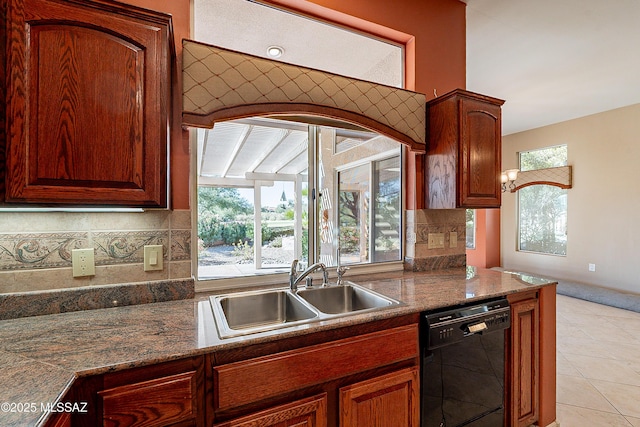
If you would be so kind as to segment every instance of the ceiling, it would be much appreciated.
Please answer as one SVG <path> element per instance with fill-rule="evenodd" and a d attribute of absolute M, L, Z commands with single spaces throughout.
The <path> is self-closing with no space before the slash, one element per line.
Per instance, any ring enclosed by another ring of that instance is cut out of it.
<path fill-rule="evenodd" d="M 238 186 L 253 187 L 255 180 L 274 180 L 279 175 L 284 180 L 294 180 L 294 176 L 306 170 L 308 166 L 307 152 L 308 142 L 308 134 L 305 126 L 293 123 L 274 122 L 262 119 L 239 120 L 217 123 L 212 130 L 198 130 L 198 166 L 199 184 L 218 185 L 232 184 Z"/>
<path fill-rule="evenodd" d="M 640 103 L 640 0 L 464 0 L 467 6 L 467 89 L 506 100 L 503 109 L 503 134 L 510 134 L 633 104 Z M 391 45 L 287 13 L 248 0 L 194 0 L 194 32 L 197 39 L 212 44 L 265 57 L 268 45 L 284 46 L 285 52 L 279 60 L 391 85 L 401 85 L 402 70 L 396 66 L 401 60 L 399 50 Z"/>
<path fill-rule="evenodd" d="M 193 30 L 195 39 L 221 47 L 262 57 L 267 57 L 267 47 L 272 46 L 281 46 L 285 52 L 276 60 L 342 75 L 398 87 L 403 85 L 402 50 L 399 46 L 331 25 L 313 20 L 252 1 L 244 0 L 194 0 L 194 15 Z"/>
<path fill-rule="evenodd" d="M 633 104 L 640 103 L 640 0 L 466 0 L 467 8 L 467 89 L 507 100 L 503 107 L 503 134 L 510 134 Z"/>

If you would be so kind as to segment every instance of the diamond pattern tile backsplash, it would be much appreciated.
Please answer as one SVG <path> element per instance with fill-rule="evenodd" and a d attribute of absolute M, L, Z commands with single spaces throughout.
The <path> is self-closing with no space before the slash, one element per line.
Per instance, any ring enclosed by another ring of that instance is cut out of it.
<path fill-rule="evenodd" d="M 103 285 L 144 281 L 187 278 L 191 277 L 191 211 L 152 211 L 141 213 L 3 213 L 0 219 L 0 294 L 71 288 L 92 285 Z M 71 271 L 71 250 L 80 248 L 95 248 L 96 276 L 73 279 Z M 145 245 L 163 245 L 164 271 L 143 272 L 143 249 Z"/>

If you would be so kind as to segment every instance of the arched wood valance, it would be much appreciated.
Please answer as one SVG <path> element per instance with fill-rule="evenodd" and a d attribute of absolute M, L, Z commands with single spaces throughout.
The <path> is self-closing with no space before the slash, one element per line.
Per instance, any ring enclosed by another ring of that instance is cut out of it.
<path fill-rule="evenodd" d="M 534 185 L 549 185 L 558 187 L 564 189 L 568 189 L 572 188 L 572 166 L 564 166 L 562 167 L 558 167 L 541 169 L 519 172 L 517 178 L 514 182 L 514 188 L 509 191 L 515 192 L 523 188 Z"/>
<path fill-rule="evenodd" d="M 425 136 L 426 98 L 424 94 L 359 80 L 232 51 L 190 40 L 183 40 L 183 126 L 190 126 L 211 128 L 216 121 L 255 116 L 300 115 L 319 116 L 346 121 L 395 139 L 406 144 L 414 151 L 422 152 L 426 150 Z"/>

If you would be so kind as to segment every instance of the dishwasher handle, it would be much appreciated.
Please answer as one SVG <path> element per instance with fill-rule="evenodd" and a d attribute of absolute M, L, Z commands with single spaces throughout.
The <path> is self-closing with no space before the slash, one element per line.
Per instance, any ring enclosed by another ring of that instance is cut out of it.
<path fill-rule="evenodd" d="M 482 333 L 482 332 L 487 330 L 489 328 L 488 327 L 485 321 L 475 323 L 471 324 L 467 324 L 463 329 L 465 335 L 469 335 L 478 333 Z"/>

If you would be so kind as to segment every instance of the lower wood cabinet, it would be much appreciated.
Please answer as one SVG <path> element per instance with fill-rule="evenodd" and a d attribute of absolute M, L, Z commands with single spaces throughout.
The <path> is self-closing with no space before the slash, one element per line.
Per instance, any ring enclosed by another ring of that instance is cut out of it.
<path fill-rule="evenodd" d="M 506 382 L 508 386 L 506 390 L 507 404 L 507 425 L 514 427 L 522 427 L 529 426 L 537 422 L 539 418 L 539 381 L 540 375 L 539 371 L 540 343 L 540 317 L 539 302 L 536 293 L 531 293 L 526 298 L 511 301 L 511 328 L 507 335 L 507 361 Z"/>
<path fill-rule="evenodd" d="M 420 427 L 420 404 L 419 371 L 418 367 L 413 367 L 361 382 L 348 386 L 340 388 L 340 427 L 384 427 L 388 426 L 401 427 Z"/>
<path fill-rule="evenodd" d="M 306 399 L 302 399 L 288 404 L 282 405 L 227 422 L 216 424 L 215 427 L 254 427 L 258 426 L 263 427 L 327 427 L 327 396 L 324 392 L 323 394 Z"/>
<path fill-rule="evenodd" d="M 130 426 L 134 425 L 157 426 L 163 426 L 180 424 L 197 425 L 196 420 L 198 409 L 197 371 L 193 370 L 180 374 L 166 376 L 152 380 L 133 383 L 112 388 L 98 392 L 102 403 L 102 418 L 104 426 Z"/>
<path fill-rule="evenodd" d="M 142 367 L 91 377 L 83 378 L 77 381 L 71 395 L 74 401 L 88 402 L 89 413 L 74 413 L 69 426 L 93 427 L 97 426 L 114 427 L 172 427 L 205 426 L 204 395 L 204 366 L 203 357 L 192 358 Z M 53 426 L 57 424 L 47 424 Z"/>
<path fill-rule="evenodd" d="M 285 426 L 342 427 L 419 427 L 420 405 L 418 323 L 412 323 L 350 336 L 309 345 L 299 346 L 278 352 L 270 351 L 264 355 L 248 358 L 239 353 L 233 354 L 228 363 L 218 364 L 212 360 L 210 386 L 212 391 L 207 398 L 208 422 L 216 427 Z M 215 354 L 217 360 L 227 360 L 225 355 Z"/>
<path fill-rule="evenodd" d="M 242 347 L 233 347 L 206 355 L 87 377 L 79 378 L 63 401 L 87 402 L 88 413 L 56 414 L 44 424 L 48 427 L 183 427 L 188 426 L 243 427 L 419 427 L 420 412 L 418 314 L 281 340 Z"/>

